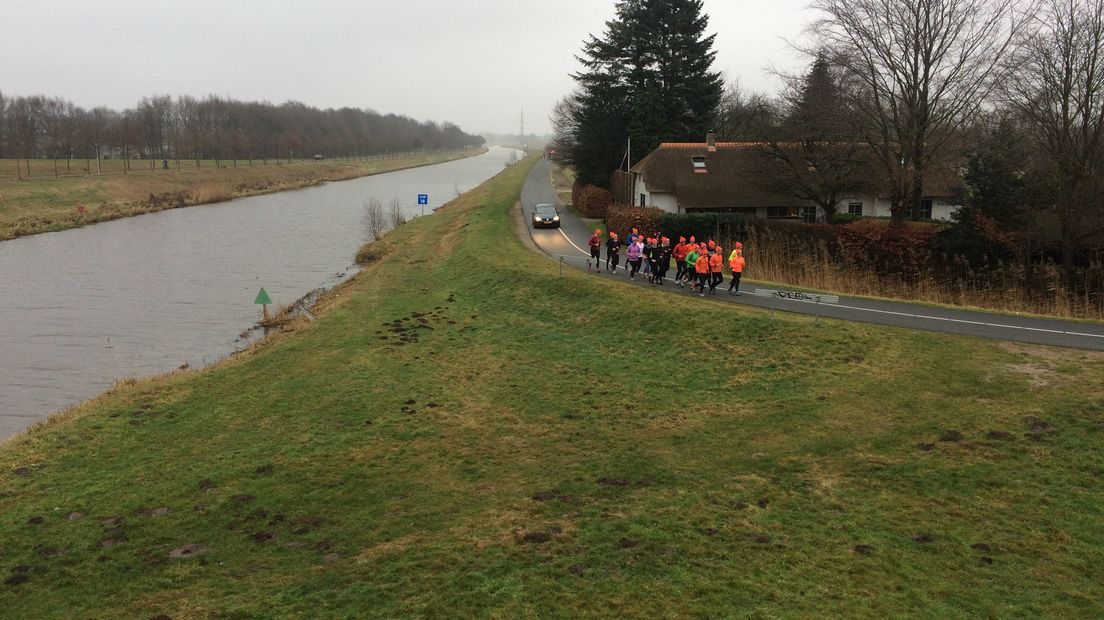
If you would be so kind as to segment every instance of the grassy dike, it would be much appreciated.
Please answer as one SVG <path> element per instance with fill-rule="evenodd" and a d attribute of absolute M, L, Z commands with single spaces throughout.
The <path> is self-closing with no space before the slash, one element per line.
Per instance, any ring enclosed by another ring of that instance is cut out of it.
<path fill-rule="evenodd" d="M 532 161 L 527 159 L 437 213 L 405 225 L 374 248 L 376 261 L 329 299 L 321 320 L 218 368 L 125 385 L 0 449 L 0 616 L 30 618 L 510 617 L 957 616 L 1101 616 L 1104 612 L 1104 483 L 1104 356 L 978 340 L 781 315 L 658 293 L 557 267 L 518 242 L 511 210 Z"/>
<path fill-rule="evenodd" d="M 397 158 L 363 161 L 326 161 L 277 165 L 274 159 L 264 166 L 258 161 L 251 167 L 243 160 L 237 167 L 224 160 L 220 169 L 210 160 L 197 169 L 190 161 L 181 161 L 181 168 L 151 171 L 141 167 L 147 162 L 135 162 L 136 169 L 130 175 L 79 176 L 56 179 L 46 178 L 0 182 L 0 241 L 26 235 L 76 228 L 84 225 L 168 209 L 209 203 L 312 186 L 328 181 L 337 181 L 439 163 L 483 153 L 486 149 L 422 153 Z M 36 161 L 43 169 L 52 162 Z M 85 213 L 79 213 L 76 205 L 84 205 Z"/>

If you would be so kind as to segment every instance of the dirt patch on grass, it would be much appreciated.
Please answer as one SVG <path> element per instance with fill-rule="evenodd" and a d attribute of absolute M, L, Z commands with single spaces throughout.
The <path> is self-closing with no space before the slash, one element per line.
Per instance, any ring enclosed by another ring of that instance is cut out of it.
<path fill-rule="evenodd" d="M 1008 364 L 1004 367 L 1012 373 L 1026 376 L 1029 381 L 1031 389 L 1038 389 L 1050 385 L 1054 372 L 1050 369 L 1036 364 L 1028 363 L 1022 363 L 1020 364 Z"/>
<path fill-rule="evenodd" d="M 207 552 L 208 548 L 198 544 L 189 544 L 171 550 L 168 554 L 170 558 L 185 558 L 203 554 Z"/>

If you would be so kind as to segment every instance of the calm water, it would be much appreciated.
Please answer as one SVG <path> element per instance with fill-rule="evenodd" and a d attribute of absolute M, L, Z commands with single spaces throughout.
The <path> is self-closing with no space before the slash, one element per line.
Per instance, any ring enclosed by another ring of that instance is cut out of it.
<path fill-rule="evenodd" d="M 339 274 L 348 273 L 356 250 L 365 239 L 361 222 L 364 201 L 375 196 L 387 205 L 397 196 L 409 216 L 419 215 L 416 194 L 429 193 L 429 212 L 501 171 L 511 151 L 493 147 L 487 154 L 463 160 L 294 191 L 156 213 L 55 233 L 43 234 L 0 243 L 0 440 L 56 412 L 102 392 L 118 378 L 163 373 L 186 363 L 196 367 L 216 361 L 242 345 L 237 336 L 260 318 L 260 307 L 251 303 L 263 285 L 276 304 L 293 302 L 316 287 L 340 281 Z"/>

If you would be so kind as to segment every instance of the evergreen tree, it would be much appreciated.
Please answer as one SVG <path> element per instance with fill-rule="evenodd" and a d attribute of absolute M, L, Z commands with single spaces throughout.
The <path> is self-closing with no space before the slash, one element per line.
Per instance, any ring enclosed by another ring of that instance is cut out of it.
<path fill-rule="evenodd" d="M 663 141 L 701 141 L 709 129 L 722 95 L 722 81 L 719 73 L 710 71 L 716 55 L 712 48 L 715 35 L 705 35 L 709 17 L 702 13 L 702 0 L 620 0 L 615 18 L 606 24 L 606 31 L 602 37 L 592 37 L 585 43 L 580 61 L 585 69 L 574 76 L 580 88 L 574 119 L 575 142 L 571 157 L 581 182 L 608 187 L 611 173 L 625 160 L 625 138 L 632 137 L 634 153 L 647 153 Z"/>

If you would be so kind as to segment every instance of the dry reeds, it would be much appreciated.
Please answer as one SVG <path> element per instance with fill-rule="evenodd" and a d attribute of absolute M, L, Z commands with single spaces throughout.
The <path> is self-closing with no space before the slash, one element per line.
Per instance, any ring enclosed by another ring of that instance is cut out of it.
<path fill-rule="evenodd" d="M 746 277 L 799 287 L 853 295 L 879 297 L 1071 318 L 1104 319 L 1104 295 L 1099 293 L 1104 276 L 1104 265 L 1095 262 L 1078 270 L 1077 291 L 1071 290 L 1065 283 L 1060 267 L 1051 262 L 1032 265 L 998 262 L 987 269 L 978 269 L 961 257 L 935 257 L 903 267 L 886 263 L 872 264 L 869 256 L 855 256 L 841 243 L 818 239 L 797 238 L 770 226 L 749 226 L 743 242 L 747 265 Z"/>

